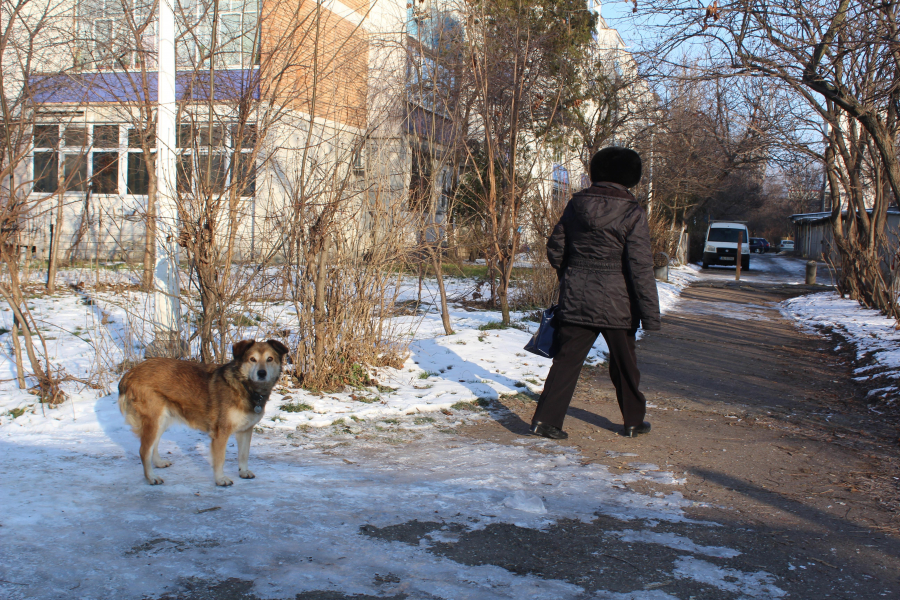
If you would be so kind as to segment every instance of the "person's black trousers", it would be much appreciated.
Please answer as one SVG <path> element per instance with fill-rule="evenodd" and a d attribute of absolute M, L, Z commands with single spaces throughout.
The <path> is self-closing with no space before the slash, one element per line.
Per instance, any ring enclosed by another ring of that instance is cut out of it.
<path fill-rule="evenodd" d="M 646 399 L 639 389 L 640 375 L 637 365 L 635 349 L 635 331 L 620 329 L 603 329 L 563 323 L 557 332 L 558 352 L 554 359 L 534 415 L 533 420 L 562 429 L 567 410 L 573 396 L 582 366 L 598 335 L 602 334 L 609 349 L 609 373 L 616 390 L 617 400 L 622 413 L 625 426 L 638 426 L 642 424 L 646 411 Z"/>

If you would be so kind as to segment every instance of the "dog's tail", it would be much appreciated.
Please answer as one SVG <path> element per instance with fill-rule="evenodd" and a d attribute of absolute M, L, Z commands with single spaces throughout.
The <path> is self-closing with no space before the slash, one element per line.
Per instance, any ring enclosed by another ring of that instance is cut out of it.
<path fill-rule="evenodd" d="M 140 435 L 141 427 L 141 418 L 139 413 L 134 409 L 132 393 L 128 384 L 128 374 L 120 380 L 118 387 L 118 403 L 120 411 L 125 418 L 126 423 L 130 425 L 136 435 Z"/>

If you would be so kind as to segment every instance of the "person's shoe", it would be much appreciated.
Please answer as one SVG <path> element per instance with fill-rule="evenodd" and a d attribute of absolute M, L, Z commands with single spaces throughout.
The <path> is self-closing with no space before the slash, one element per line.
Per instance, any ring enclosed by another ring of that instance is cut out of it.
<path fill-rule="evenodd" d="M 533 434 L 552 439 L 561 440 L 568 438 L 568 434 L 560 429 L 556 427 L 539 422 L 538 420 L 532 423 L 530 430 Z"/>
<path fill-rule="evenodd" d="M 637 435 L 649 433 L 651 430 L 651 424 L 645 421 L 639 426 L 625 426 L 623 434 L 626 437 L 636 437 Z"/>

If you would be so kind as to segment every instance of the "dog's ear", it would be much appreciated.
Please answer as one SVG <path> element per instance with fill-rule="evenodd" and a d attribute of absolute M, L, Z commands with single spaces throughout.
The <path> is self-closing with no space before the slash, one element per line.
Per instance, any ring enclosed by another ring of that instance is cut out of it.
<path fill-rule="evenodd" d="M 278 356 L 283 357 L 289 353 L 289 348 L 281 342 L 277 340 L 271 339 L 266 342 L 280 355 Z"/>
<path fill-rule="evenodd" d="M 247 350 L 255 344 L 255 340 L 243 340 L 238 342 L 233 345 L 233 356 L 235 361 L 240 361 Z"/>

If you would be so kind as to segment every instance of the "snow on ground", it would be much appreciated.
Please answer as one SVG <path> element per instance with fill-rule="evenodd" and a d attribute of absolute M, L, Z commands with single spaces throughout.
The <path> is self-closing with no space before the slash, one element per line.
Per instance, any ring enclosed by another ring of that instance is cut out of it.
<path fill-rule="evenodd" d="M 857 301 L 847 298 L 841 298 L 837 292 L 824 292 L 795 298 L 782 303 L 782 309 L 785 315 L 795 320 L 810 332 L 820 334 L 832 331 L 846 341 L 836 347 L 836 352 L 846 343 L 855 351 L 857 366 L 854 371 L 857 381 L 869 383 L 870 390 L 868 394 L 870 398 L 886 398 L 888 405 L 893 403 L 898 390 L 897 381 L 900 377 L 900 334 L 893 319 L 884 316 L 878 311 L 861 307 Z"/>
<path fill-rule="evenodd" d="M 380 388 L 353 389 L 325 394 L 279 387 L 272 393 L 263 426 L 291 431 L 303 426 L 323 427 L 339 419 L 363 420 L 446 410 L 462 403 L 491 400 L 506 395 L 539 393 L 552 361 L 525 352 L 523 348 L 538 325 L 528 319 L 529 313 L 515 312 L 510 316 L 515 328 L 494 329 L 502 317 L 498 311 L 468 310 L 458 304 L 451 304 L 452 335 L 445 335 L 438 310 L 437 283 L 425 279 L 422 298 L 424 314 L 393 318 L 391 326 L 412 336 L 408 359 L 401 369 L 385 368 L 373 370 Z M 152 313 L 152 301 L 145 294 L 131 291 L 64 293 L 29 300 L 29 308 L 42 325 L 54 366 L 79 379 L 100 381 L 104 389 L 97 391 L 75 381 L 63 387 L 75 403 L 94 400 L 100 394 L 114 392 L 120 373 L 115 369 L 124 360 L 140 360 L 141 348 L 153 338 L 143 315 Z M 23 408 L 30 412 L 16 418 L 26 421 L 44 419 L 34 397 L 14 384 L 15 366 L 8 341 L 4 341 L 0 363 L 0 426 L 11 421 Z M 260 325 L 241 327 L 234 337 L 267 338 L 272 330 L 292 327 L 294 308 L 287 304 L 252 305 Z M 681 290 L 697 277 L 694 267 L 670 269 L 670 283 L 658 282 L 661 309 L 664 313 L 676 305 Z M 447 278 L 448 296 L 458 297 L 474 287 L 471 279 Z M 600 336 L 587 360 L 595 363 L 605 361 L 607 347 Z M 411 300 L 418 296 L 417 281 L 408 280 L 400 299 Z M 0 312 L 0 327 L 9 330 L 13 313 L 3 308 Z"/>
<path fill-rule="evenodd" d="M 166 485 L 146 486 L 137 454 L 138 441 L 119 415 L 112 379 L 104 392 L 66 383 L 71 400 L 53 411 L 34 407 L 34 398 L 14 388 L 11 358 L 2 357 L 0 460 L 0 556 L 16 558 L 0 562 L 0 598 L 79 598 L 127 600 L 165 595 L 187 580 L 220 581 L 231 578 L 254 581 L 253 593 L 262 598 L 289 597 L 307 590 L 336 590 L 344 593 L 456 599 L 584 598 L 585 590 L 567 582 L 517 574 L 492 565 L 467 566 L 428 551 L 429 543 L 452 543 L 462 532 L 499 522 L 540 529 L 564 519 L 592 520 L 598 513 L 626 521 L 621 538 L 683 551 L 671 575 L 752 599 L 784 596 L 769 574 L 744 572 L 705 561 L 736 556 L 736 549 L 699 545 L 687 537 L 652 530 L 659 522 L 684 522 L 687 503 L 677 490 L 683 475 L 636 458 L 627 469 L 610 472 L 606 467 L 583 463 L 578 452 L 541 438 L 523 438 L 511 446 L 471 441 L 455 432 L 465 422 L 498 416 L 466 401 L 540 388 L 550 362 L 521 351 L 530 333 L 517 329 L 477 329 L 500 318 L 498 312 L 452 312 L 454 335 L 443 335 L 438 314 L 403 318 L 416 334 L 406 366 L 376 373 L 383 387 L 321 396 L 279 388 L 254 436 L 250 461 L 256 480 L 238 479 L 232 488 L 216 488 L 209 463 L 207 435 L 177 426 L 163 436 L 159 452 L 175 464 L 159 472 Z M 140 295 L 65 295 L 30 300 L 31 308 L 47 326 L 48 344 L 65 370 L 79 378 L 137 353 L 141 336 L 131 331 L 129 312 L 146 310 Z M 366 529 L 414 522 L 435 524 L 420 546 L 382 540 L 366 534 Z M 680 289 L 695 276 L 690 269 L 673 270 L 671 284 L 659 284 L 662 305 L 671 310 Z M 619 594 L 587 589 L 596 598 L 670 600 L 674 597 L 657 590 Z M 632 481 L 670 487 L 650 497 L 626 488 Z M 227 448 L 226 473 L 236 473 L 234 442 Z M 290 311 L 275 307 L 285 319 Z"/>
<path fill-rule="evenodd" d="M 669 282 L 663 282 L 657 281 L 657 286 L 660 304 L 661 313 L 665 314 L 674 308 L 676 304 L 680 301 L 680 294 L 683 289 L 699 278 L 700 269 L 695 265 L 688 265 L 669 269 Z"/>

